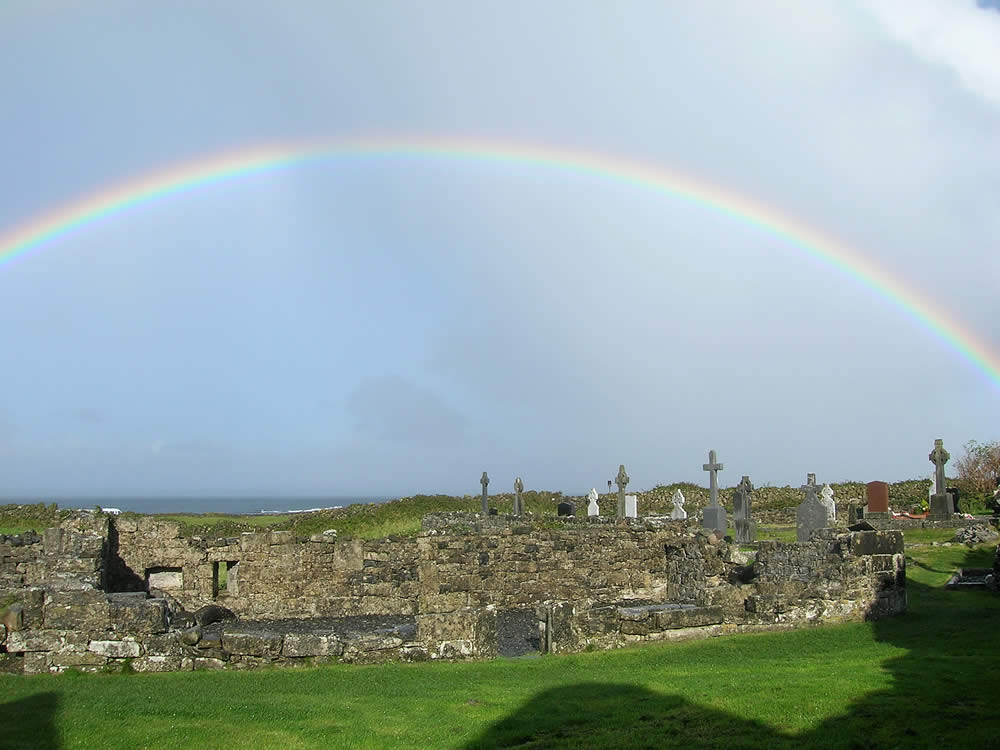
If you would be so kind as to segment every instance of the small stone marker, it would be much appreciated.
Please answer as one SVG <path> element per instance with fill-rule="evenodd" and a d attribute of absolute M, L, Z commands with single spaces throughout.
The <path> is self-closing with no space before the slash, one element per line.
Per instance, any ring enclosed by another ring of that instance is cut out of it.
<path fill-rule="evenodd" d="M 625 495 L 625 516 L 628 518 L 637 518 L 637 495 Z"/>
<path fill-rule="evenodd" d="M 521 478 L 517 477 L 514 484 L 515 495 L 514 502 L 514 515 L 519 517 L 523 515 L 524 511 L 522 494 L 523 490 L 523 482 Z"/>
<path fill-rule="evenodd" d="M 889 487 L 887 483 L 880 481 L 873 481 L 866 484 L 867 505 L 865 516 L 867 518 L 888 518 L 889 510 Z"/>
<path fill-rule="evenodd" d="M 823 487 L 820 493 L 821 503 L 827 508 L 831 524 L 836 522 L 836 507 L 834 499 L 834 492 L 831 486 L 827 482 Z"/>
<path fill-rule="evenodd" d="M 596 488 L 592 488 L 588 496 L 588 516 L 599 516 L 599 505 L 598 503 L 599 495 Z"/>
<path fill-rule="evenodd" d="M 807 542 L 811 533 L 817 529 L 830 527 L 831 523 L 827 509 L 818 497 L 818 488 L 815 482 L 815 474 L 809 474 L 805 485 L 799 488 L 805 492 L 805 500 L 798 506 L 796 515 L 797 525 L 797 542 Z"/>
<path fill-rule="evenodd" d="M 557 509 L 557 516 L 575 516 L 575 503 L 569 501 L 559 502 Z"/>
<path fill-rule="evenodd" d="M 930 510 L 928 520 L 949 520 L 954 512 L 954 506 L 952 498 L 947 492 L 945 485 L 946 480 L 944 467 L 950 458 L 950 454 L 943 448 L 943 439 L 936 439 L 933 450 L 929 455 L 929 460 L 935 464 L 935 491 L 930 500 Z"/>
<path fill-rule="evenodd" d="M 724 465 L 717 462 L 715 450 L 709 450 L 709 463 L 703 465 L 703 470 L 710 473 L 710 505 L 703 509 L 702 524 L 703 528 L 716 530 L 721 537 L 726 534 L 727 518 L 725 509 L 718 504 L 718 495 L 717 472 L 723 470 Z"/>
<path fill-rule="evenodd" d="M 617 519 L 620 520 L 625 517 L 625 488 L 630 480 L 626 472 L 623 463 L 620 467 L 615 481 L 618 487 Z"/>
<path fill-rule="evenodd" d="M 489 515 L 489 508 L 488 503 L 487 488 L 490 480 L 486 471 L 483 471 L 480 482 L 482 486 L 482 512 L 484 516 Z"/>
<path fill-rule="evenodd" d="M 681 490 L 678 487 L 675 491 L 672 497 L 673 509 L 671 513 L 671 519 L 676 520 L 684 520 L 687 518 L 687 514 L 683 506 L 685 498 Z"/>
<path fill-rule="evenodd" d="M 733 499 L 734 505 L 734 516 L 735 538 L 738 543 L 748 544 L 755 541 L 756 533 L 756 525 L 751 516 L 751 501 L 754 488 L 749 476 L 743 476 L 740 483 L 735 490 Z"/>

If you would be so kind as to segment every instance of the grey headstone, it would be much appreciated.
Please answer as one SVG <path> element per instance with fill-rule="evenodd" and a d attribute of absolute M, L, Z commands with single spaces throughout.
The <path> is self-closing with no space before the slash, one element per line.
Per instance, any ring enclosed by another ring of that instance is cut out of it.
<path fill-rule="evenodd" d="M 557 514 L 560 516 L 575 516 L 575 503 L 569 501 L 559 502 L 557 509 Z"/>
<path fill-rule="evenodd" d="M 946 489 L 945 485 L 946 481 L 944 466 L 950 460 L 950 455 L 943 447 L 943 439 L 935 439 L 934 448 L 929 455 L 929 459 L 935 466 L 935 494 L 940 495 L 945 493 Z"/>
<path fill-rule="evenodd" d="M 522 492 L 523 492 L 523 480 L 518 476 L 515 480 L 514 488 L 515 492 L 514 503 L 514 515 L 518 516 L 522 516 L 524 512 Z"/>
<path fill-rule="evenodd" d="M 725 509 L 718 504 L 718 493 L 717 472 L 724 469 L 723 463 L 717 462 L 715 450 L 709 450 L 709 463 L 703 465 L 703 470 L 709 472 L 710 478 L 710 504 L 703 510 L 702 519 L 703 528 L 714 530 L 725 536 L 727 524 L 727 517 Z"/>
<path fill-rule="evenodd" d="M 929 455 L 929 459 L 935 466 L 935 492 L 930 498 L 928 520 L 949 520 L 955 512 L 952 495 L 948 494 L 945 484 L 946 480 L 944 467 L 950 458 L 950 454 L 943 448 L 943 439 L 936 439 L 933 450 Z"/>
<path fill-rule="evenodd" d="M 618 473 L 615 480 L 618 487 L 618 494 L 617 517 L 620 520 L 625 517 L 625 488 L 630 480 L 626 472 L 623 464 L 620 465 Z"/>
<path fill-rule="evenodd" d="M 480 482 L 482 486 L 482 512 L 484 516 L 489 515 L 489 510 L 487 488 L 490 480 L 486 471 L 483 471 Z"/>
<path fill-rule="evenodd" d="M 735 538 L 738 543 L 749 544 L 756 540 L 756 525 L 751 516 L 751 506 L 752 494 L 754 487 L 748 476 L 743 476 L 734 493 L 734 518 Z"/>
<path fill-rule="evenodd" d="M 827 507 L 823 504 L 818 495 L 819 489 L 815 483 L 815 475 L 810 474 L 806 484 L 799 488 L 805 492 L 805 500 L 798 506 L 796 515 L 797 527 L 797 542 L 808 541 L 811 533 L 817 529 L 830 527 L 832 523 Z"/>

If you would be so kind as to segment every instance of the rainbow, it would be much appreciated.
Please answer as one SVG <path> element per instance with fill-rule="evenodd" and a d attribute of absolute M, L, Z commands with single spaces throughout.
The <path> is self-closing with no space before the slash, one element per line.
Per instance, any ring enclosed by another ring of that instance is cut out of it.
<path fill-rule="evenodd" d="M 759 230 L 841 272 L 895 306 L 986 375 L 1000 389 L 1000 355 L 929 300 L 921 297 L 861 254 L 823 233 L 750 198 L 666 169 L 603 154 L 565 150 L 549 146 L 426 138 L 368 138 L 325 142 L 311 142 L 257 146 L 189 162 L 144 175 L 71 202 L 0 234 L 0 266 L 105 220 L 150 203 L 224 183 L 279 171 L 310 163 L 332 163 L 360 157 L 425 160 L 460 160 L 541 168 L 623 184 L 685 202 Z"/>

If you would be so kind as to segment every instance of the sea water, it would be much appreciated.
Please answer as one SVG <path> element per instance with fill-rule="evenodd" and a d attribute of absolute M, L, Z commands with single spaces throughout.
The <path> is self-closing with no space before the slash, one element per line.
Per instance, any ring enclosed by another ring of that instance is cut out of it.
<path fill-rule="evenodd" d="M 372 503 L 381 503 L 397 498 L 388 496 L 353 496 L 297 497 L 262 496 L 258 497 L 122 497 L 100 498 L 63 498 L 53 497 L 0 500 L 0 505 L 7 502 L 30 504 L 41 502 L 48 504 L 54 502 L 61 508 L 93 508 L 97 507 L 149 514 L 186 513 L 213 514 L 277 514 L 306 512 L 312 510 L 338 508 L 353 504 Z"/>

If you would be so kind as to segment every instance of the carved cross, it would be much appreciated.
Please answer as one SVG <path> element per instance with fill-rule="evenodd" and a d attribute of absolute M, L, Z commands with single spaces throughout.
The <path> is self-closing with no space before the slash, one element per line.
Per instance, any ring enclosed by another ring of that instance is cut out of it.
<path fill-rule="evenodd" d="M 945 485 L 946 482 L 944 466 L 950 460 L 950 455 L 943 447 L 943 439 L 935 439 L 934 449 L 929 455 L 929 460 L 935 464 L 935 494 L 941 495 L 946 492 Z"/>
<path fill-rule="evenodd" d="M 488 515 L 489 511 L 487 493 L 487 487 L 490 481 L 487 472 L 483 471 L 480 482 L 482 486 L 482 511 L 483 515 Z"/>
<path fill-rule="evenodd" d="M 626 472 L 623 463 L 620 467 L 615 481 L 618 487 L 618 499 L 617 518 L 622 520 L 625 516 L 625 488 L 630 480 Z"/>
<path fill-rule="evenodd" d="M 521 477 L 516 477 L 514 485 L 515 494 L 514 511 L 515 515 L 520 516 L 523 514 L 523 501 L 522 497 L 523 487 L 523 483 Z"/>
<path fill-rule="evenodd" d="M 715 450 L 709 450 L 709 463 L 703 465 L 703 470 L 710 472 L 710 506 L 714 507 L 718 507 L 718 495 L 717 472 L 723 470 L 725 464 L 718 463 Z"/>

